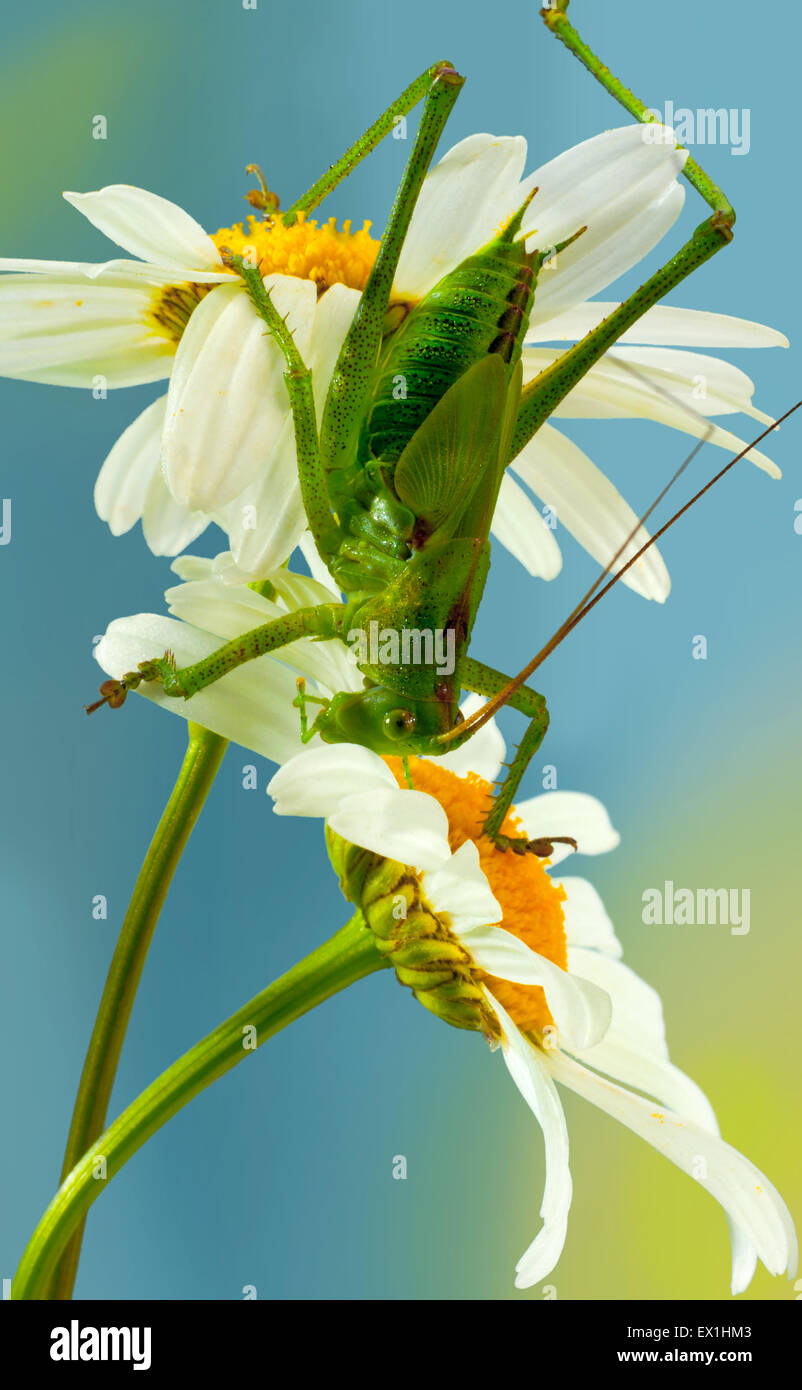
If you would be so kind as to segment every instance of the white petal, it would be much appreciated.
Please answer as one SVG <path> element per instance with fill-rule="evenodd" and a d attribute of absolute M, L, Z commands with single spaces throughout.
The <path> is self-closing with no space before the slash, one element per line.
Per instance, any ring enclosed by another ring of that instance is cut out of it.
<path fill-rule="evenodd" d="M 198 578 L 168 589 L 165 594 L 172 615 L 217 634 L 223 640 L 230 640 L 254 628 L 285 614 L 289 605 L 274 603 L 245 585 L 227 583 L 220 576 L 206 572 Z M 345 645 L 340 640 L 322 641 L 302 638 L 287 644 L 276 655 L 277 659 L 314 681 L 317 685 L 333 692 L 362 689 L 363 681 Z"/>
<path fill-rule="evenodd" d="M 308 524 L 301 496 L 293 421 L 287 416 L 282 428 L 276 435 L 273 447 L 250 485 L 229 504 L 220 520 L 227 532 L 239 568 L 250 577 L 257 578 L 284 562 L 301 539 Z M 312 373 L 317 419 L 321 418 L 328 387 L 343 341 L 352 321 L 359 298 L 358 292 L 336 284 L 322 296 L 314 309 L 314 319 L 307 327 L 302 344 L 297 333 L 296 341 Z"/>
<path fill-rule="evenodd" d="M 581 974 L 606 991 L 613 1002 L 613 1026 L 617 1038 L 628 1046 L 656 1059 L 668 1062 L 668 1056 L 661 999 L 657 991 L 621 961 L 593 950 L 569 946 L 568 953 L 569 970 Z"/>
<path fill-rule="evenodd" d="M 488 923 L 501 922 L 502 911 L 490 888 L 480 864 L 478 849 L 472 841 L 466 841 L 442 867 L 426 873 L 424 883 L 426 897 L 435 912 L 450 916 L 452 929 L 458 937 L 464 932 Z"/>
<path fill-rule="evenodd" d="M 520 984 L 538 986 L 544 990 L 548 1006 L 558 1030 L 561 1042 L 572 1049 L 591 1047 L 603 1037 L 610 1023 L 612 1008 L 610 999 L 606 992 L 589 981 L 566 971 L 530 949 L 525 943 L 508 931 L 494 926 L 483 926 L 459 933 L 460 939 L 470 952 L 479 968 L 496 977 Z"/>
<path fill-rule="evenodd" d="M 464 744 L 452 752 L 433 759 L 437 765 L 446 768 L 462 778 L 472 771 L 492 784 L 497 779 L 506 751 L 504 739 L 495 719 L 490 719 Z M 467 719 L 477 710 L 483 707 L 486 702 L 484 697 L 470 693 L 460 706 L 463 717 Z"/>
<path fill-rule="evenodd" d="M 291 706 L 295 693 L 295 675 L 268 655 L 244 665 L 187 700 L 167 697 L 159 684 L 142 683 L 136 692 L 187 720 L 191 720 L 274 761 L 282 762 L 294 756 L 300 748 L 300 729 L 297 710 Z M 204 658 L 220 645 L 218 636 L 159 615 L 141 614 L 114 620 L 93 653 L 105 672 L 119 678 L 140 662 L 173 650 L 180 668 Z"/>
<path fill-rule="evenodd" d="M 257 580 L 288 560 L 308 524 L 299 484 L 296 445 L 293 419 L 287 414 L 275 434 L 272 447 L 262 462 L 257 475 L 239 495 L 225 506 L 216 518 L 227 534 L 238 571 L 249 580 Z"/>
<path fill-rule="evenodd" d="M 552 876 L 552 883 L 563 888 L 567 896 L 563 904 L 566 938 L 569 945 L 595 949 L 615 958 L 621 958 L 622 948 L 615 934 L 613 925 L 596 888 L 585 879 L 570 877 L 558 880 Z"/>
<path fill-rule="evenodd" d="M 366 792 L 345 798 L 336 813 L 329 818 L 330 828 L 348 840 L 369 850 L 424 870 L 435 869 L 446 863 L 451 854 L 448 842 L 448 821 L 445 813 L 437 801 L 426 793 L 397 789 Z"/>
<path fill-rule="evenodd" d="M 95 507 L 99 517 L 107 523 L 113 535 L 118 536 L 130 530 L 141 517 L 150 484 L 158 469 L 161 432 L 166 404 L 166 395 L 156 399 L 129 425 L 113 446 L 102 466 L 95 485 L 94 497 Z"/>
<path fill-rule="evenodd" d="M 296 815 L 329 818 L 339 807 L 342 801 L 359 793 L 369 793 L 398 789 L 395 779 L 384 761 L 370 750 L 354 744 L 327 744 L 314 747 L 294 758 L 276 773 L 266 790 L 275 802 L 274 810 L 277 815 Z"/>
<path fill-rule="evenodd" d="M 797 1262 L 797 1244 L 792 1219 L 780 1195 L 764 1175 L 740 1153 L 722 1140 L 667 1110 L 656 1110 L 653 1102 L 631 1093 L 591 1072 L 563 1054 L 556 1052 L 546 1055 L 546 1064 L 555 1078 L 628 1127 L 662 1153 L 715 1197 L 744 1234 L 742 1239 L 751 1242 L 769 1272 L 777 1274 L 787 1271 L 793 1277 Z M 700 1158 L 704 1161 L 705 1177 L 700 1176 Z M 741 1246 L 741 1272 L 744 1264 L 744 1252 Z"/>
<path fill-rule="evenodd" d="M 512 1079 L 543 1130 L 546 1162 L 546 1177 L 540 1214 L 544 1223 L 543 1228 L 518 1262 L 516 1268 L 516 1288 L 530 1287 L 546 1276 L 555 1266 L 563 1250 L 572 1195 L 572 1183 L 569 1164 L 569 1139 L 563 1110 L 556 1088 L 537 1051 L 524 1038 L 497 1000 L 487 991 L 489 1000 L 501 1023 L 503 1055 Z"/>
<path fill-rule="evenodd" d="M 192 510 L 216 511 L 245 489 L 267 462 L 289 411 L 282 356 L 240 285 L 221 285 L 207 295 L 192 315 L 180 342 L 171 378 L 163 443 L 163 458 L 168 484 L 175 497 Z M 316 296 L 313 282 L 284 276 L 269 276 L 265 282 L 280 313 L 288 316 L 288 324 L 303 355 Z"/>
<path fill-rule="evenodd" d="M 649 310 L 618 339 L 618 343 L 638 343 L 672 346 L 731 348 L 789 347 L 786 336 L 769 326 L 732 316 L 671 306 L 657 305 Z M 530 328 L 526 335 L 525 342 L 577 340 L 583 337 L 620 306 L 619 302 L 586 301 L 565 311 L 554 318 Z"/>
<path fill-rule="evenodd" d="M 522 490 L 506 472 L 502 479 L 491 528 L 493 535 L 524 567 L 531 576 L 551 580 L 561 571 L 562 558 L 559 546 L 545 519 Z"/>
<path fill-rule="evenodd" d="M 160 196 L 130 185 L 116 184 L 85 194 L 65 192 L 63 196 L 95 226 L 113 241 L 135 256 L 144 260 L 185 269 L 219 269 L 223 263 L 212 240 L 189 214 L 172 202 Z"/>
<path fill-rule="evenodd" d="M 305 531 L 301 537 L 298 544 L 312 576 L 316 580 L 328 590 L 331 596 L 340 602 L 341 595 L 334 580 L 319 554 L 311 531 Z"/>
<path fill-rule="evenodd" d="M 567 836 L 577 840 L 578 852 L 588 854 L 604 853 L 617 847 L 621 838 L 612 826 L 606 809 L 598 799 L 584 793 L 552 791 L 517 804 L 516 810 L 527 836 L 531 839 L 553 836 Z M 550 860 L 553 866 L 573 852 L 570 846 L 555 844 Z"/>
<path fill-rule="evenodd" d="M 0 375 L 46 383 L 91 388 L 102 375 L 108 387 L 143 384 L 169 375 L 176 347 L 145 322 L 152 295 L 147 288 L 108 283 L 102 286 L 89 284 L 85 277 L 64 272 L 58 275 L 0 277 Z"/>
<path fill-rule="evenodd" d="M 669 387 L 669 398 L 665 395 L 664 377 L 648 367 L 637 367 L 637 374 L 625 366 L 626 354 L 610 352 L 588 372 L 554 411 L 554 417 L 603 419 L 646 418 L 721 447 L 734 454 L 746 447 L 744 440 L 704 418 L 704 399 L 693 400 L 694 380 L 685 381 L 685 403 L 674 385 Z M 525 380 L 530 379 L 560 355 L 555 349 L 526 348 L 525 353 Z M 745 457 L 775 478 L 782 475 L 776 465 L 755 447 Z M 628 353 L 651 351 L 665 355 L 668 349 L 629 349 Z M 735 408 L 755 414 L 747 400 Z M 703 362 L 716 360 L 702 357 Z"/>
<path fill-rule="evenodd" d="M 708 1099 L 693 1080 L 668 1061 L 655 1059 L 621 1042 L 614 1033 L 615 1013 L 610 1031 L 597 1045 L 586 1049 L 571 1049 L 580 1061 L 597 1071 L 603 1072 L 615 1080 L 647 1093 L 676 1113 L 714 1134 L 718 1133 L 715 1115 Z"/>
<path fill-rule="evenodd" d="M 744 371 L 723 359 L 700 353 L 664 347 L 639 347 L 621 348 L 617 347 L 602 360 L 614 375 L 623 366 L 622 382 L 627 379 L 634 387 L 651 395 L 654 391 L 668 393 L 674 401 L 687 406 L 689 410 L 705 416 L 742 412 L 763 424 L 771 424 L 775 418 L 753 406 L 754 383 Z M 633 379 L 631 368 L 638 374 Z"/>
<path fill-rule="evenodd" d="M 153 555 L 172 557 L 189 545 L 205 531 L 211 519 L 205 512 L 191 511 L 175 500 L 168 488 L 160 467 L 157 466 L 150 483 L 144 505 L 142 519 L 143 536 Z"/>
<path fill-rule="evenodd" d="M 638 516 L 603 473 L 575 443 L 545 423 L 514 460 L 512 466 L 544 503 L 553 508 L 558 522 L 605 568 L 637 525 Z M 625 573 L 621 581 L 643 597 L 663 602 L 670 591 L 670 579 L 665 564 L 655 545 Z M 614 565 L 616 572 L 649 539 L 649 532 L 641 525 Z"/>
<path fill-rule="evenodd" d="M 631 125 L 607 132 L 572 148 L 535 172 L 532 178 L 539 190 L 524 219 L 528 248 L 550 249 L 586 225 L 588 230 L 556 258 L 556 268 L 544 268 L 539 276 L 531 324 L 538 324 L 589 298 L 637 263 L 661 240 L 679 216 L 684 200 L 684 190 L 676 181 L 688 153 L 675 148 L 670 140 L 654 144 L 643 139 L 643 126 Z"/>
<path fill-rule="evenodd" d="M 499 137 L 488 134 L 475 134 L 454 145 L 427 174 L 404 244 L 395 278 L 395 294 L 414 299 L 422 296 L 439 280 L 493 237 L 501 224 L 523 201 L 525 194 L 519 185 L 526 157 L 526 141 L 521 137 Z"/>
<path fill-rule="evenodd" d="M 50 277 L 61 282 L 87 285 L 87 281 L 95 281 L 104 289 L 115 287 L 129 290 L 150 288 L 189 282 L 189 276 L 177 274 L 176 267 L 145 261 L 115 258 L 101 262 L 73 262 L 25 258 L 0 258 L 0 275 L 6 272 L 17 272 L 27 276 Z M 232 272 L 221 269 L 214 271 L 192 268 L 191 282 L 210 284 L 232 282 Z"/>

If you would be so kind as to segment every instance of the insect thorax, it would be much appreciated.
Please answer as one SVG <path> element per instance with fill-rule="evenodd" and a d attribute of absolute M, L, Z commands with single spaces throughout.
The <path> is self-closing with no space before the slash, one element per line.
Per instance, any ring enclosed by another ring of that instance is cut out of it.
<path fill-rule="evenodd" d="M 387 336 L 352 468 L 328 477 L 332 498 L 348 540 L 333 570 L 345 591 L 381 589 L 415 552 L 417 518 L 399 499 L 393 487 L 394 466 L 411 438 L 452 385 L 481 358 L 493 352 L 511 366 L 517 363 L 530 314 L 541 255 L 526 251 L 523 241 L 512 240 L 518 217 L 499 236 L 448 274 L 415 306 L 397 330 Z"/>

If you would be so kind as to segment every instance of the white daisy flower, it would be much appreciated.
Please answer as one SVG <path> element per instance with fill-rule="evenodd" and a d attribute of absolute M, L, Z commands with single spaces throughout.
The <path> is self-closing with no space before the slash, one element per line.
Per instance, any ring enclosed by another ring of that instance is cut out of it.
<path fill-rule="evenodd" d="M 193 556 L 180 556 L 171 566 L 183 581 L 164 592 L 170 615 L 143 613 L 113 620 L 93 652 L 106 674 L 118 678 L 156 652 L 173 651 L 180 666 L 193 664 L 239 634 L 298 608 L 340 599 L 320 581 L 279 567 L 254 588 L 243 581 L 228 551 L 212 560 Z M 299 712 L 293 705 L 298 675 L 307 678 L 309 695 L 322 696 L 363 688 L 363 677 L 349 648 L 339 640 L 321 641 L 304 638 L 287 645 L 277 653 L 246 663 L 186 701 L 165 696 L 160 684 L 143 682 L 138 691 L 152 702 L 281 764 L 302 749 Z"/>
<path fill-rule="evenodd" d="M 117 441 L 101 470 L 96 489 L 96 509 L 117 535 L 141 520 L 146 539 L 155 553 L 173 555 L 186 548 L 213 518 L 226 530 L 235 560 L 247 578 L 263 576 L 285 560 L 305 528 L 281 357 L 243 288 L 220 260 L 220 248 L 254 250 L 266 284 L 313 372 L 316 406 L 321 412 L 332 370 L 379 244 L 367 232 L 303 219 L 286 229 L 279 218 L 234 225 L 209 236 L 189 214 L 162 197 L 124 184 L 65 197 L 100 230 L 138 259 L 96 263 L 0 259 L 0 350 L 0 375 L 88 388 L 100 377 L 112 388 L 169 378 L 168 392 L 145 409 Z M 555 245 L 586 224 L 586 232 L 541 272 L 523 360 L 530 379 L 555 353 L 532 344 L 576 338 L 614 306 L 588 300 L 644 257 L 671 227 L 683 206 L 684 190 L 676 181 L 687 153 L 676 149 L 669 131 L 658 143 L 643 142 L 641 125 L 630 125 L 583 142 L 524 178 L 527 147 L 523 137 L 471 136 L 454 146 L 428 174 L 401 256 L 392 299 L 395 309 L 412 306 L 443 276 L 490 239 L 536 186 L 539 190 L 523 219 L 528 247 Z M 653 345 L 635 357 L 625 348 L 593 370 L 557 412 L 587 416 L 639 415 L 694 432 L 694 416 L 667 404 L 659 386 L 681 400 L 693 390 L 697 415 L 741 411 L 768 420 L 751 407 L 752 382 L 726 363 L 662 345 L 731 347 L 788 345 L 776 331 L 737 318 L 659 307 L 648 312 L 626 340 Z M 605 564 L 632 528 L 636 516 L 607 479 L 571 441 L 546 425 L 516 461 L 516 472 L 588 551 Z M 553 577 L 562 564 L 556 539 L 526 492 L 507 474 L 494 521 L 494 534 L 534 576 Z M 670 581 L 654 547 L 622 581 L 647 597 L 665 599 Z M 737 437 L 719 429 L 712 437 L 724 447 L 741 447 Z M 711 384 L 707 404 L 695 400 L 700 374 Z M 619 364 L 627 354 L 639 365 L 636 379 Z M 754 462 L 777 474 L 773 464 L 753 450 Z"/>
<path fill-rule="evenodd" d="M 268 787 L 277 813 L 325 816 L 331 855 L 347 895 L 359 903 L 402 980 L 429 1009 L 459 1026 L 481 1028 L 501 1045 L 509 1073 L 543 1129 L 546 1159 L 541 1229 L 516 1265 L 516 1286 L 529 1288 L 550 1274 L 563 1249 L 572 1194 L 567 1126 L 555 1082 L 572 1089 L 645 1139 L 713 1195 L 727 1213 L 733 1252 L 731 1292 L 738 1294 L 750 1284 L 758 1257 L 772 1274 L 796 1273 L 797 1247 L 793 1222 L 777 1190 L 753 1164 L 720 1138 L 714 1112 L 701 1090 L 669 1061 L 659 996 L 620 960 L 621 948 L 599 896 L 589 882 L 576 878 L 555 879 L 548 871 L 571 850 L 555 844 L 550 866 L 534 857 L 501 852 L 479 834 L 505 749 L 497 729 L 486 726 L 476 738 L 475 770 L 464 777 L 440 760 L 410 759 L 412 789 L 407 788 L 400 763 L 354 747 L 326 745 L 303 753 L 278 770 Z M 584 794 L 552 792 L 521 802 L 504 827 L 506 834 L 534 838 L 571 834 L 585 854 L 614 849 L 619 840 L 601 803 Z M 374 875 L 365 877 L 364 849 L 381 857 Z M 442 934 L 467 952 L 469 962 L 448 955 Z M 396 920 L 399 888 L 409 897 L 409 915 Z M 454 965 L 442 1002 L 437 995 L 448 960 Z M 421 893 L 409 896 L 409 868 L 414 868 Z M 482 988 L 489 1013 L 482 1015 L 475 991 Z M 470 742 L 459 753 L 465 762 L 473 750 Z M 387 871 L 393 860 L 402 876 Z"/>
<path fill-rule="evenodd" d="M 733 1293 L 747 1288 L 758 1256 L 774 1274 L 796 1266 L 794 1227 L 780 1198 L 762 1174 L 719 1138 L 715 1117 L 706 1097 L 669 1061 L 658 995 L 621 962 L 621 947 L 596 889 L 582 877 L 556 877 L 552 871 L 572 850 L 556 842 L 549 861 L 499 851 L 478 836 L 491 789 L 505 758 L 505 743 L 494 720 L 487 722 L 464 746 L 436 760 L 410 759 L 413 788 L 407 786 L 401 764 L 354 745 L 317 743 L 302 752 L 298 712 L 292 706 L 297 672 L 309 677 L 310 690 L 324 694 L 361 687 L 362 679 L 350 651 L 340 643 L 301 640 L 274 656 L 261 656 L 185 701 L 166 698 L 157 684 L 142 684 L 138 692 L 185 718 L 190 718 L 282 765 L 268 786 L 277 813 L 325 819 L 331 848 L 367 850 L 381 864 L 411 867 L 438 932 L 435 965 L 451 939 L 460 989 L 442 998 L 418 972 L 433 969 L 417 942 L 387 941 L 398 975 L 427 1007 L 455 1024 L 483 1028 L 501 1045 L 510 1073 L 544 1129 L 547 1164 L 542 1230 L 519 1262 L 516 1283 L 525 1288 L 547 1275 L 562 1251 L 571 1196 L 567 1132 L 554 1080 L 570 1087 L 621 1120 L 706 1187 L 728 1213 L 733 1243 Z M 230 553 L 211 561 L 185 556 L 173 565 L 184 581 L 166 593 L 172 617 L 144 614 L 113 621 L 94 653 L 106 673 L 117 678 L 165 647 L 174 650 L 181 665 L 198 660 L 224 641 L 289 609 L 334 598 L 325 570 L 312 579 L 278 568 L 266 586 L 270 598 L 240 582 Z M 584 854 L 605 853 L 620 841 L 601 802 L 585 794 L 555 791 L 520 802 L 503 833 L 539 840 L 571 836 Z M 466 719 L 483 701 L 471 695 L 462 706 Z M 395 905 L 393 872 L 383 892 Z M 387 920 L 397 928 L 394 905 Z"/>

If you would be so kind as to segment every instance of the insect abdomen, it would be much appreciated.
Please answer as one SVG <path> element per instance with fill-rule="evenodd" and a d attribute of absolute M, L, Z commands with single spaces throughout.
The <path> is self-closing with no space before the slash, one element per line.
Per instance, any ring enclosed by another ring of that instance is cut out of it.
<path fill-rule="evenodd" d="M 504 234 L 475 255 L 465 260 L 423 298 L 391 340 L 380 364 L 359 452 L 363 460 L 370 456 L 394 463 L 410 439 L 451 385 L 486 353 L 495 352 L 512 365 L 517 361 L 531 310 L 538 253 L 527 253 L 522 243 L 503 240 Z"/>

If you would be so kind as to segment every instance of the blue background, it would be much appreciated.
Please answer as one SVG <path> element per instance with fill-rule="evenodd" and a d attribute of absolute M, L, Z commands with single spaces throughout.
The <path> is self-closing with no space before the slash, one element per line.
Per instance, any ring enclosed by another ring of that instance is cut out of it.
<path fill-rule="evenodd" d="M 751 1154 L 799 1210 L 798 1011 L 798 568 L 799 424 L 763 446 L 785 469 L 780 483 L 743 464 L 670 535 L 663 548 L 675 586 L 662 609 L 618 588 L 551 660 L 541 676 L 553 727 L 525 787 L 537 793 L 543 761 L 557 765 L 560 786 L 602 796 L 623 838 L 616 855 L 576 863 L 602 890 L 631 964 L 662 990 L 674 1059 L 711 1092 L 728 1139 Z M 355 987 L 289 1029 L 189 1107 L 137 1155 L 91 1212 L 76 1296 L 237 1299 L 252 1284 L 261 1298 L 543 1298 L 512 1292 L 513 1263 L 537 1230 L 543 1172 L 541 1141 L 498 1056 L 425 1014 L 387 972 Z M 6 6 L 0 76 L 4 180 L 0 253 L 97 261 L 108 245 L 58 194 L 123 181 L 153 189 L 187 208 L 211 231 L 244 215 L 245 163 L 257 159 L 286 202 L 307 187 L 424 65 L 447 56 L 469 77 L 449 127 L 448 143 L 476 130 L 528 136 L 531 166 L 626 118 L 544 29 L 533 4 L 406 0 L 403 5 L 276 0 L 245 12 L 237 0 Z M 159 609 L 171 572 L 145 550 L 139 530 L 114 541 L 91 507 L 93 479 L 112 442 L 159 387 L 123 391 L 99 402 L 82 392 L 0 380 L 3 450 L 0 495 L 13 499 L 13 542 L 0 551 L 5 677 L 2 688 L 3 1112 L 1 1274 L 9 1277 L 55 1183 L 89 1030 L 138 864 L 183 754 L 186 726 L 133 699 L 122 716 L 85 719 L 81 707 L 98 683 L 91 642 L 115 615 Z M 345 906 L 324 858 L 319 824 L 275 819 L 263 791 L 272 769 L 259 760 L 257 791 L 241 788 L 245 751 L 231 748 L 174 884 L 145 971 L 111 1106 L 117 1114 L 163 1067 L 346 919 Z M 600 7 L 574 0 L 574 22 L 650 105 L 751 108 L 751 153 L 736 158 L 724 147 L 695 151 L 738 208 L 736 243 L 672 297 L 672 302 L 753 317 L 800 338 L 797 284 L 796 53 L 746 0 L 708 0 L 669 22 L 664 6 L 628 0 Z M 576 1194 L 565 1255 L 551 1279 L 559 1298 L 725 1297 L 729 1280 L 724 1216 L 701 1190 L 611 1121 L 568 1096 Z M 502 553 L 495 561 L 473 648 L 485 660 L 516 670 L 554 629 L 596 570 L 564 535 L 565 570 L 551 586 L 533 583 Z M 637 506 L 647 504 L 686 451 L 684 437 L 644 423 L 571 423 L 568 429 Z M 752 887 L 752 932 L 739 939 L 722 927 L 644 927 L 640 894 L 670 878 L 679 885 Z M 389 139 L 330 201 L 327 211 L 381 228 L 409 146 Z M 760 406 L 777 414 L 802 393 L 796 351 L 732 354 L 758 381 Z M 621 287 L 636 285 L 705 214 L 691 190 L 679 228 Z M 789 1298 L 790 1286 L 759 1275 L 750 1296 Z M 693 467 L 701 482 L 725 457 L 707 448 Z M 108 896 L 108 921 L 92 920 L 92 897 Z M 90 138 L 95 114 L 108 116 L 108 140 Z M 393 1155 L 407 1155 L 408 1180 L 392 1180 Z M 708 660 L 690 658 L 694 635 L 707 635 Z"/>

